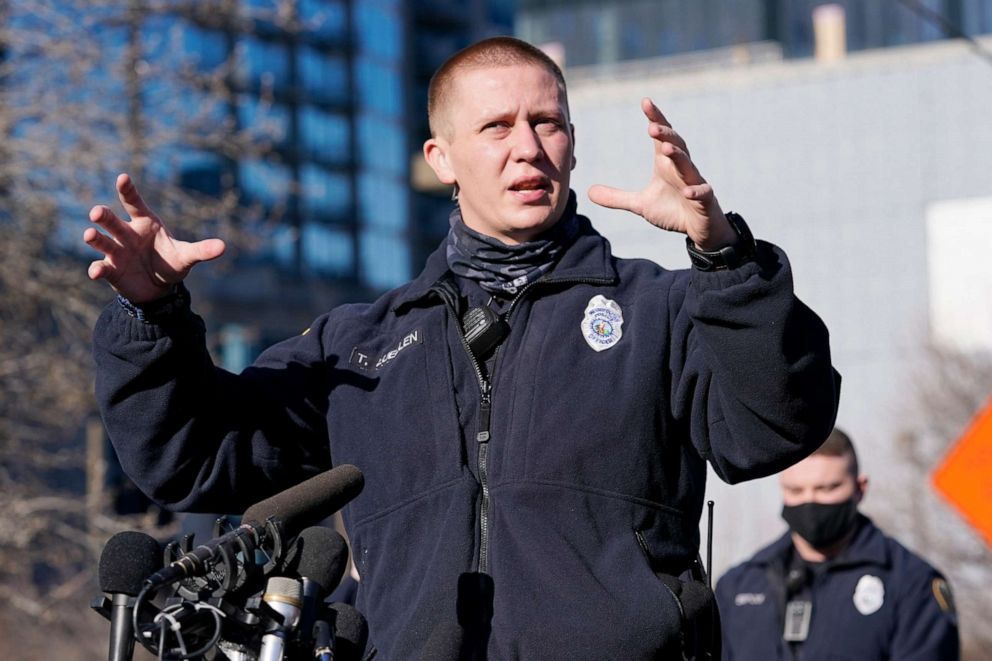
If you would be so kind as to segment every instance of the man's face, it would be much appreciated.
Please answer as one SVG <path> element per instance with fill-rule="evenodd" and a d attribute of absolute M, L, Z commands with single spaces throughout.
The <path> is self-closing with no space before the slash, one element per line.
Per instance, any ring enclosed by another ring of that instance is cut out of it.
<path fill-rule="evenodd" d="M 554 225 L 561 216 L 568 200 L 570 172 L 573 166 L 573 136 L 565 100 L 553 75 L 538 65 L 523 64 L 489 68 L 473 68 L 457 72 L 452 82 L 450 100 L 439 123 L 445 129 L 424 144 L 425 156 L 439 178 L 445 184 L 457 184 L 463 220 L 468 227 L 509 244 L 528 241 Z"/>
<path fill-rule="evenodd" d="M 867 485 L 867 478 L 860 476 L 856 479 L 851 472 L 851 456 L 811 455 L 780 473 L 780 484 L 784 505 L 791 506 L 812 502 L 823 504 L 832 504 L 839 503 L 855 498 L 859 502 Z"/>

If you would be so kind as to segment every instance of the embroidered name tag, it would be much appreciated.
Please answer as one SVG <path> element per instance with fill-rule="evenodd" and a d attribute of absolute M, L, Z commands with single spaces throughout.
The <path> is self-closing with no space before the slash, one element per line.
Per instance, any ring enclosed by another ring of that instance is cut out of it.
<path fill-rule="evenodd" d="M 422 330 L 418 329 L 409 333 L 395 344 L 380 354 L 362 349 L 358 347 L 354 347 L 349 358 L 349 364 L 364 371 L 381 369 L 398 357 L 406 348 L 424 343 Z"/>
<path fill-rule="evenodd" d="M 736 606 L 744 606 L 749 605 L 756 606 L 764 604 L 766 600 L 766 595 L 762 593 L 738 593 L 735 597 L 734 602 Z"/>

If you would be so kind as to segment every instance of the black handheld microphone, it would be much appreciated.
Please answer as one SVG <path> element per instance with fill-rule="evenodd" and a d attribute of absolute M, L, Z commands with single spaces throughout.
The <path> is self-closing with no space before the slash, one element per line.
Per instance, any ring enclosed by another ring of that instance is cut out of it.
<path fill-rule="evenodd" d="M 332 658 L 336 661 L 362 661 L 365 656 L 366 647 L 368 642 L 368 626 L 366 618 L 353 606 L 343 603 L 336 603 L 328 605 L 333 623 L 333 646 L 334 652 Z"/>
<path fill-rule="evenodd" d="M 155 588 L 194 576 L 203 576 L 221 563 L 231 564 L 231 559 L 237 555 L 252 556 L 254 551 L 274 538 L 266 524 L 270 522 L 280 527 L 283 533 L 292 535 L 302 528 L 313 525 L 333 514 L 357 496 L 364 486 L 364 477 L 357 467 L 345 464 L 320 474 L 258 503 L 246 509 L 238 528 L 193 549 L 146 579 L 146 585 Z"/>
<path fill-rule="evenodd" d="M 303 585 L 303 606 L 298 633 L 298 645 L 311 652 L 314 639 L 314 627 L 320 603 L 339 583 L 347 567 L 349 555 L 346 542 L 338 532 L 328 527 L 315 526 L 303 530 L 296 539 L 281 573 L 292 576 L 299 576 Z"/>
<path fill-rule="evenodd" d="M 162 566 L 162 552 L 159 543 L 147 534 L 135 531 L 124 531 L 116 534 L 108 540 L 101 554 L 98 573 L 100 589 L 111 596 L 110 621 L 109 661 L 128 661 L 132 658 L 135 639 L 132 622 L 134 599 L 141 591 L 145 577 Z"/>

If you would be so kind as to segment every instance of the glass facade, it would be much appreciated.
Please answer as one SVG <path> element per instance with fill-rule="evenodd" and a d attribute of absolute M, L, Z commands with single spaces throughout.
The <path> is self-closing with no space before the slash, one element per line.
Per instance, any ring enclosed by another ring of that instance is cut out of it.
<path fill-rule="evenodd" d="M 223 169 L 231 174 L 243 202 L 272 223 L 257 249 L 241 257 L 244 262 L 271 266 L 295 278 L 330 278 L 362 288 L 378 290 L 402 283 L 411 276 L 408 144 L 405 125 L 408 110 L 404 82 L 405 27 L 402 4 L 394 0 L 298 0 L 294 3 L 259 0 L 244 0 L 240 5 L 240 21 L 180 20 L 182 52 L 185 61 L 206 75 L 232 63 L 229 81 L 235 92 L 231 113 L 239 128 L 269 147 L 263 155 L 236 159 L 209 158 L 201 154 L 180 159 L 180 180 L 206 193 L 218 189 Z"/>
<path fill-rule="evenodd" d="M 431 72 L 454 51 L 485 35 L 512 33 L 513 3 L 491 0 L 234 0 L 164 4 L 143 16 L 139 43 L 144 64 L 169 75 L 145 75 L 142 102 L 181 136 L 146 160 L 157 177 L 171 178 L 189 190 L 218 198 L 235 191 L 244 211 L 229 219 L 258 238 L 237 249 L 234 267 L 275 274 L 280 286 L 303 292 L 309 282 L 326 283 L 339 297 L 365 299 L 408 280 L 447 230 L 448 191 L 412 189 L 410 162 L 418 157 L 426 131 L 426 86 Z M 242 301 L 252 298 L 238 291 L 238 277 L 218 276 L 216 295 Z M 108 36 L 115 49 L 127 48 L 128 30 L 108 17 Z"/>
<path fill-rule="evenodd" d="M 828 0 L 626 0 L 599 2 L 586 0 L 520 0 L 515 32 L 522 38 L 537 44 L 557 42 L 564 46 L 568 66 L 579 66 L 663 56 L 763 41 L 779 42 L 786 57 L 807 57 L 813 54 L 812 9 Z M 943 39 L 949 36 L 937 21 L 899 2 L 866 2 L 862 0 L 831 0 L 845 8 L 847 27 L 847 46 L 849 50 L 860 50 Z M 992 33 L 992 4 L 986 0 L 918 0 L 923 9 L 940 15 L 969 35 Z"/>

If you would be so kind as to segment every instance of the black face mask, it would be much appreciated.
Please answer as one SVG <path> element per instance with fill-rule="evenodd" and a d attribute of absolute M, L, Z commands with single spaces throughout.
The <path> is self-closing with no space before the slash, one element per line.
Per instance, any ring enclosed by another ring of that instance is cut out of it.
<path fill-rule="evenodd" d="M 788 524 L 791 529 L 817 549 L 828 547 L 842 538 L 852 529 L 857 519 L 857 504 L 853 498 L 843 502 L 831 504 L 810 502 L 792 506 L 783 506 L 782 517 Z"/>

